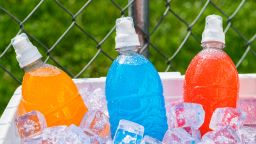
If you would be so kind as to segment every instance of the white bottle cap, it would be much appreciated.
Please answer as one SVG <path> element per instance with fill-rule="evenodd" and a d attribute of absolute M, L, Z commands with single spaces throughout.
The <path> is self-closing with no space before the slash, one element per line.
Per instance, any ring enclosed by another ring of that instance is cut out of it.
<path fill-rule="evenodd" d="M 206 22 L 204 31 L 202 35 L 202 39 L 201 43 L 209 41 L 213 41 L 222 42 L 224 45 L 225 43 L 225 35 L 223 31 L 222 22 L 222 17 L 217 15 L 213 15 L 215 14 L 211 15 L 210 15 L 206 17 Z"/>
<path fill-rule="evenodd" d="M 119 48 L 127 47 L 132 46 L 140 46 L 139 38 L 136 32 L 135 31 L 133 20 L 131 17 L 121 17 L 123 18 L 118 18 L 116 21 L 116 35 L 115 39 L 116 43 L 116 49 Z"/>
<path fill-rule="evenodd" d="M 39 52 L 37 48 L 32 44 L 25 33 L 21 33 L 23 34 L 18 35 L 11 40 L 11 44 L 12 44 L 15 50 L 16 54 L 16 58 L 19 63 L 20 67 L 23 68 L 28 65 L 34 62 L 42 57 L 42 56 Z"/>

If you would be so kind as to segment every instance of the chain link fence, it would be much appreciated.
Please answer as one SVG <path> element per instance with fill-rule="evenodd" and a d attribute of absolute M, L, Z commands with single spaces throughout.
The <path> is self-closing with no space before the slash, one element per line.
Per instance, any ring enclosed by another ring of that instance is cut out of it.
<path fill-rule="evenodd" d="M 59 0 L 42 0 L 34 1 L 24 0 L 20 1 L 10 0 L 10 1 L 0 1 L 0 41 L 0 75 L 1 79 L 0 90 L 0 96 L 4 99 L 0 104 L 1 111 L 3 110 L 12 93 L 17 86 L 21 84 L 23 72 L 20 70 L 15 58 L 15 53 L 10 43 L 11 38 L 20 33 L 25 32 L 43 55 L 45 62 L 53 64 L 62 69 L 74 78 L 85 77 L 92 77 L 105 76 L 112 61 L 117 55 L 114 49 L 115 23 L 116 18 L 123 16 L 132 15 L 136 24 L 136 29 L 142 44 L 140 52 L 149 58 L 159 71 L 180 71 L 184 73 L 189 62 L 196 53 L 200 51 L 201 34 L 204 28 L 205 17 L 209 14 L 218 14 L 223 17 L 227 48 L 225 49 L 234 61 L 240 73 L 241 72 L 256 72 L 256 66 L 253 65 L 256 58 L 256 47 L 255 43 L 256 35 L 256 0 L 250 0 L 225 1 L 217 0 L 190 0 L 186 1 L 172 0 L 86 0 L 82 1 L 70 0 L 63 1 Z"/>

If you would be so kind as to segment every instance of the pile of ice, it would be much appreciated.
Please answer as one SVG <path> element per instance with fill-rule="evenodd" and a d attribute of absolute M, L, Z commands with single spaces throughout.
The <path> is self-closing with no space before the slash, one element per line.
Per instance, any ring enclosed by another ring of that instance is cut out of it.
<path fill-rule="evenodd" d="M 126 120 L 120 120 L 120 121 L 113 140 L 110 136 L 110 129 L 109 118 L 106 112 L 105 97 L 101 89 L 97 89 L 89 94 L 92 97 L 87 97 L 87 105 L 90 111 L 86 113 L 79 126 L 73 125 L 66 126 L 64 125 L 51 127 L 47 127 L 47 125 L 43 115 L 37 111 L 32 111 L 16 118 L 15 123 L 16 123 L 17 131 L 23 144 L 113 144 L 162 144 L 160 143 L 167 144 L 256 144 L 256 127 L 245 125 L 246 119 L 246 113 L 238 109 L 228 107 L 215 109 L 209 126 L 213 131 L 208 132 L 202 138 L 199 129 L 204 121 L 205 113 L 202 106 L 199 104 L 179 102 L 170 106 L 167 110 L 168 123 L 169 128 L 165 134 L 162 142 L 156 139 L 146 135 L 144 135 L 144 127 L 137 123 Z"/>
<path fill-rule="evenodd" d="M 70 126 L 60 125 L 62 126 L 47 127 L 46 122 L 44 118 L 40 112 L 36 111 L 32 111 L 22 116 L 18 117 L 15 121 L 16 122 L 17 130 L 22 140 L 22 143 L 27 144 L 84 144 L 89 144 L 112 143 L 109 134 L 110 124 L 109 126 L 108 118 L 103 112 L 99 111 L 93 111 L 87 112 L 79 126 L 79 127 L 75 125 L 71 124 Z"/>

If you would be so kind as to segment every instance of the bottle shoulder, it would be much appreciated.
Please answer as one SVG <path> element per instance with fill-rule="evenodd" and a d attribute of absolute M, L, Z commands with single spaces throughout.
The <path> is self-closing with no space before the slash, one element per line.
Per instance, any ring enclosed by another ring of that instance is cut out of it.
<path fill-rule="evenodd" d="M 115 77 L 118 79 L 128 78 L 128 81 L 132 79 L 144 79 L 145 77 L 155 79 L 160 79 L 157 71 L 153 64 L 142 55 L 137 54 L 135 55 L 119 55 L 112 64 L 108 72 L 107 78 L 107 82 L 109 79 L 113 80 L 115 80 L 111 78 Z"/>
<path fill-rule="evenodd" d="M 198 63 L 208 63 L 206 62 L 213 63 L 220 64 L 220 65 L 224 63 L 228 64 L 232 67 L 235 67 L 235 65 L 232 60 L 230 56 L 224 51 L 220 49 L 209 48 L 201 50 L 195 57 L 194 57 L 190 63 L 190 64 L 195 63 L 195 64 Z"/>
<path fill-rule="evenodd" d="M 147 63 L 149 63 L 148 59 L 147 59 L 142 55 L 135 53 L 136 54 L 123 55 L 123 54 L 118 56 L 115 60 L 114 62 L 120 64 L 135 65 L 139 65 Z"/>
<path fill-rule="evenodd" d="M 190 63 L 189 67 L 209 67 L 209 65 L 222 66 L 220 65 L 224 66 L 224 64 L 226 68 L 229 67 L 235 67 L 235 65 L 230 57 L 225 51 L 219 49 L 207 48 L 209 49 L 204 49 L 197 54 L 192 60 Z"/>
<path fill-rule="evenodd" d="M 62 72 L 63 71 L 58 68 L 52 65 L 48 64 L 43 64 L 42 66 L 38 68 L 28 72 L 27 71 L 25 75 L 27 74 L 33 76 L 41 76 L 39 77 L 48 76 L 54 76 L 58 75 L 62 73 Z"/>
<path fill-rule="evenodd" d="M 217 59 L 230 58 L 229 56 L 225 51 L 221 49 L 211 48 L 206 48 L 202 50 L 194 57 L 197 57 L 205 59 Z"/>
<path fill-rule="evenodd" d="M 205 58 L 218 58 L 225 57 L 229 57 L 227 53 L 224 51 L 220 49 L 210 48 L 206 48 L 202 50 L 195 56 Z"/>
<path fill-rule="evenodd" d="M 194 85 L 195 84 L 199 84 L 196 82 L 200 81 L 201 85 L 206 85 L 211 84 L 213 85 L 219 83 L 228 83 L 228 85 L 232 85 L 236 86 L 237 80 L 238 82 L 238 73 L 236 69 L 235 65 L 232 60 L 225 52 L 221 50 L 211 49 L 204 49 L 195 56 L 190 63 L 186 71 L 185 78 L 185 83 Z"/>

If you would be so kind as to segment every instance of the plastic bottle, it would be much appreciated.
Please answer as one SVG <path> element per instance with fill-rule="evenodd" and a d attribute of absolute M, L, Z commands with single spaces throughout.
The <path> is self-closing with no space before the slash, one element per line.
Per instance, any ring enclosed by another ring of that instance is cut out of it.
<path fill-rule="evenodd" d="M 222 22 L 222 17 L 215 15 L 207 16 L 206 21 L 205 29 L 202 36 L 202 44 L 203 50 L 196 55 L 193 59 L 188 67 L 185 75 L 184 92 L 184 101 L 202 104 L 205 111 L 206 112 L 204 124 L 200 128 L 202 134 L 204 134 L 211 129 L 209 129 L 209 124 L 212 114 L 216 108 L 221 107 L 236 107 L 237 100 L 238 96 L 239 82 L 238 73 L 234 64 L 231 59 L 223 50 L 225 46 L 225 36 L 223 31 Z"/>
<path fill-rule="evenodd" d="M 161 81 L 157 71 L 151 63 L 143 56 L 137 53 L 137 51 L 140 45 L 139 41 L 138 36 L 135 31 L 133 21 L 131 17 L 127 17 L 117 19 L 116 24 L 116 49 L 120 54 L 114 61 L 108 73 L 106 81 L 106 92 L 107 104 L 110 117 L 111 130 L 112 136 L 114 135 L 120 119 L 123 119 L 135 122 L 144 126 L 145 128 L 145 134 L 151 136 L 160 140 L 162 139 L 167 129 L 167 124 L 165 106 Z"/>
<path fill-rule="evenodd" d="M 22 98 L 21 103 L 19 109 L 24 108 L 26 111 L 18 110 L 19 114 L 17 115 L 34 110 L 37 110 L 43 113 L 46 119 L 48 126 L 59 125 L 69 125 L 73 123 L 79 125 L 82 118 L 87 111 L 87 108 L 84 103 L 79 93 L 77 88 L 72 80 L 66 73 L 59 69 L 53 66 L 48 64 L 44 64 L 41 59 L 41 55 L 37 49 L 29 40 L 26 34 L 24 33 L 18 35 L 12 39 L 12 44 L 14 48 L 16 53 L 16 57 L 19 63 L 20 67 L 24 69 L 25 73 L 22 84 Z"/>

